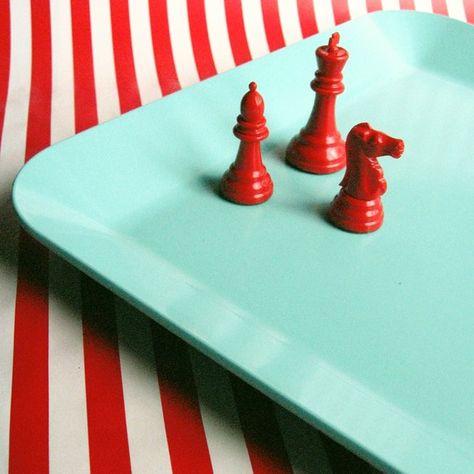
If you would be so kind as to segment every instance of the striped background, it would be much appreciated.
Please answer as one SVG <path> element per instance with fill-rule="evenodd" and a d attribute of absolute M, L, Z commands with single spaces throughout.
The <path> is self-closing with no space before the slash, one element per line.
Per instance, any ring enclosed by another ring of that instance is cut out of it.
<path fill-rule="evenodd" d="M 0 0 L 0 461 L 0 472 L 25 473 L 129 473 L 253 473 L 375 473 L 375 469 L 276 405 L 155 324 L 36 243 L 19 229 L 11 209 L 10 192 L 12 180 L 25 161 L 47 146 L 129 110 L 357 16 L 381 9 L 413 9 L 432 12 L 474 23 L 474 0 L 167 0 Z"/>

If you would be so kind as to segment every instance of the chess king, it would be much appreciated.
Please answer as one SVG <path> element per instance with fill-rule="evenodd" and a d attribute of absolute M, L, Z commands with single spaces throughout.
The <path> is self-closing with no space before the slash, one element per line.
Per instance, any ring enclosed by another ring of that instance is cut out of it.
<path fill-rule="evenodd" d="M 331 204 L 329 214 L 330 219 L 336 226 L 348 231 L 358 233 L 366 233 L 376 231 L 383 223 L 384 214 L 381 197 L 386 192 L 387 186 L 382 169 L 378 162 L 377 157 L 387 155 L 396 158 L 400 158 L 404 150 L 404 141 L 394 138 L 374 129 L 367 123 L 360 123 L 352 128 L 346 139 L 347 168 L 343 179 L 340 184 L 342 188 Z"/>
<path fill-rule="evenodd" d="M 329 40 L 328 45 L 321 46 L 316 51 L 318 69 L 311 84 L 312 89 L 316 92 L 316 96 L 314 106 L 306 126 L 289 143 L 286 153 L 286 160 L 290 165 L 307 172 L 317 174 L 329 174 L 344 168 L 346 161 L 344 142 L 336 127 L 335 108 L 336 97 L 344 91 L 344 86 L 342 82 L 342 70 L 349 56 L 346 50 L 338 46 L 339 34 L 335 32 Z"/>

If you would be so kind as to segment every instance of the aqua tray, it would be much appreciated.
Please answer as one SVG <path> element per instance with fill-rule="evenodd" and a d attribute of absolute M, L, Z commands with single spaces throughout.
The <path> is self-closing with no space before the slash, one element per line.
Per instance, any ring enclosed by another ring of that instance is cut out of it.
<path fill-rule="evenodd" d="M 327 42 L 329 31 L 170 96 L 51 147 L 26 164 L 14 184 L 14 205 L 24 226 L 41 241 L 180 336 L 351 449 L 384 469 L 418 473 L 471 473 L 474 465 L 474 282 L 473 278 L 474 192 L 474 27 L 453 20 L 414 12 L 387 12 L 371 15 L 339 27 L 341 43 L 351 55 L 344 71 L 346 90 L 337 100 L 338 125 L 344 136 L 355 123 L 367 121 L 376 128 L 405 140 L 406 150 L 402 159 L 381 158 L 389 188 L 384 198 L 385 224 L 371 235 L 354 235 L 334 228 L 325 219 L 326 208 L 338 190 L 342 173 L 326 176 L 308 175 L 286 166 L 282 158 L 287 141 L 306 122 L 315 96 L 309 85 L 315 70 L 314 48 Z M 231 133 L 243 94 L 254 79 L 266 101 L 266 114 L 271 135 L 263 145 L 264 159 L 276 187 L 272 199 L 259 207 L 237 206 L 217 197 L 215 185 L 234 157 L 239 143 Z"/>

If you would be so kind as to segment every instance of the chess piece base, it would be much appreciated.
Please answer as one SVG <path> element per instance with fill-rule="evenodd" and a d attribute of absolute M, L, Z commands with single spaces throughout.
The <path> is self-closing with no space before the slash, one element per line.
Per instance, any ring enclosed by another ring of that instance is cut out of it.
<path fill-rule="evenodd" d="M 224 175 L 220 184 L 220 193 L 226 199 L 232 202 L 243 205 L 253 205 L 262 203 L 268 200 L 271 196 L 273 192 L 273 181 L 264 167 L 260 172 L 246 173 L 238 169 L 233 164 L 229 169 Z"/>
<path fill-rule="evenodd" d="M 303 171 L 314 174 L 328 174 L 336 172 L 342 169 L 346 166 L 345 142 L 339 137 L 320 143 L 315 142 L 305 139 L 304 135 L 300 134 L 292 139 L 288 146 L 286 153 L 286 161 L 292 166 Z"/>
<path fill-rule="evenodd" d="M 384 214 L 382 203 L 380 197 L 376 199 L 367 201 L 356 199 L 349 195 L 342 189 L 330 204 L 329 217 L 333 224 L 342 229 L 350 232 L 359 233 L 367 233 L 375 231 L 380 228 L 383 222 Z"/>

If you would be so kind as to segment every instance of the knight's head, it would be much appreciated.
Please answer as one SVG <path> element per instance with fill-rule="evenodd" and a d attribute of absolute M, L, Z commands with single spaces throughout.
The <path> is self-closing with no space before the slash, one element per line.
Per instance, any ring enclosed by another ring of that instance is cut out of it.
<path fill-rule="evenodd" d="M 377 157 L 387 155 L 398 158 L 403 154 L 404 146 L 403 141 L 389 136 L 382 132 L 372 129 L 368 123 L 360 123 L 351 129 L 347 137 L 346 143 L 347 159 L 347 169 L 344 177 L 340 184 L 346 193 L 355 198 L 366 201 L 378 198 L 386 191 L 387 185 L 383 175 L 383 171 L 378 162 Z"/>
<path fill-rule="evenodd" d="M 354 135 L 358 138 L 358 143 L 365 155 L 370 158 L 388 155 L 398 159 L 403 154 L 404 148 L 404 144 L 403 140 L 392 137 L 380 131 L 374 129 L 367 123 L 360 123 L 353 128 Z"/>

